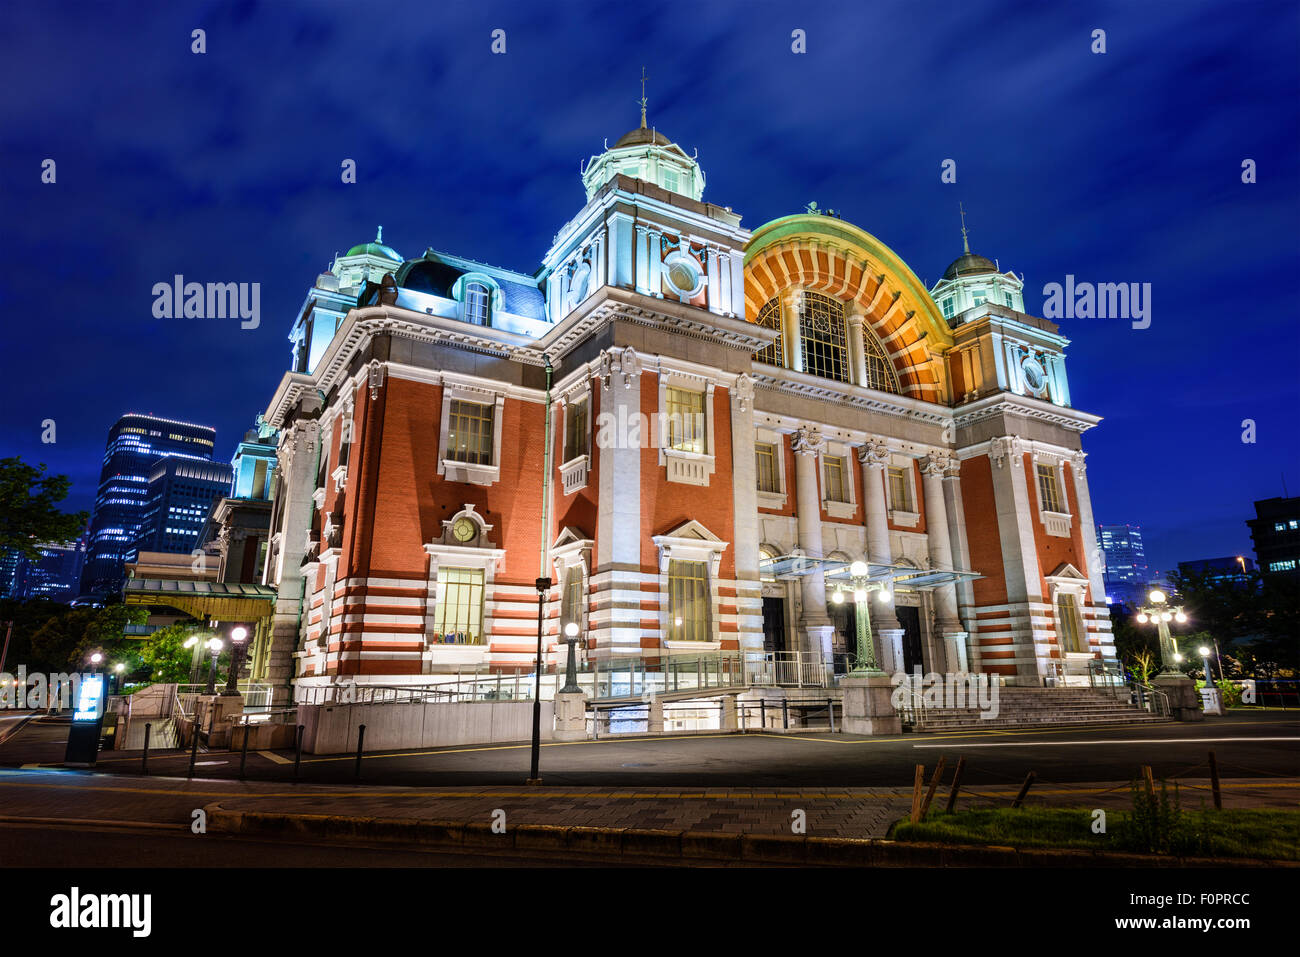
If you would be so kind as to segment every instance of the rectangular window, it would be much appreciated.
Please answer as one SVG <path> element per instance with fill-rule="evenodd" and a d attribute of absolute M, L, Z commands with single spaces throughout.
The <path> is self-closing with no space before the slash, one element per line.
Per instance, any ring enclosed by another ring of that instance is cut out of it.
<path fill-rule="evenodd" d="M 579 401 L 567 403 L 566 411 L 565 434 L 565 462 L 569 462 L 589 452 L 588 432 L 588 401 L 584 399 Z"/>
<path fill-rule="evenodd" d="M 1057 480 L 1055 467 L 1050 465 L 1038 465 L 1036 469 L 1041 511 L 1059 512 L 1063 511 L 1061 495 Z"/>
<path fill-rule="evenodd" d="M 769 443 L 760 443 L 755 446 L 757 482 L 757 490 L 761 492 L 774 493 L 780 493 L 778 467 L 776 458 L 777 452 L 776 445 Z"/>
<path fill-rule="evenodd" d="M 1068 652 L 1084 652 L 1088 650 L 1081 636 L 1082 632 L 1078 609 L 1073 594 L 1063 593 L 1058 595 L 1057 603 L 1059 620 L 1062 631 L 1061 636 L 1062 647 Z"/>
<path fill-rule="evenodd" d="M 1014 308 L 1013 301 L 1013 297 L 1011 291 L 1004 291 L 1003 295 L 1005 301 L 1005 305 L 1010 308 Z"/>
<path fill-rule="evenodd" d="M 845 462 L 842 457 L 832 456 L 823 456 L 823 472 L 824 496 L 827 501 L 846 503 L 850 501 Z"/>
<path fill-rule="evenodd" d="M 703 641 L 709 639 L 708 622 L 709 602 L 705 562 L 670 560 L 668 573 L 669 605 L 668 636 L 670 640 L 682 640 Z"/>
<path fill-rule="evenodd" d="M 483 640 L 482 626 L 483 610 L 484 574 L 482 569 L 440 568 L 438 575 L 438 594 L 434 619 L 434 630 L 433 641 L 446 644 L 481 644 Z"/>
<path fill-rule="evenodd" d="M 954 313 L 953 297 L 948 297 L 943 300 L 942 305 L 942 313 L 945 318 L 951 318 Z"/>
<path fill-rule="evenodd" d="M 888 467 L 888 489 L 890 506 L 892 510 L 908 512 L 912 512 L 910 492 L 910 486 L 904 468 L 900 467 Z"/>
<path fill-rule="evenodd" d="M 492 465 L 494 419 L 492 406 L 451 399 L 449 412 L 447 459 L 470 464 Z"/>
<path fill-rule="evenodd" d="M 564 589 L 562 597 L 561 622 L 561 628 L 571 622 L 578 624 L 581 631 L 585 630 L 586 623 L 583 619 L 583 576 L 581 566 L 572 566 L 565 572 Z"/>
<path fill-rule="evenodd" d="M 703 454 L 707 451 L 704 410 L 704 393 L 669 387 L 666 392 L 668 447 L 675 450 Z"/>
<path fill-rule="evenodd" d="M 662 172 L 662 184 L 664 188 L 670 191 L 677 192 L 679 188 L 678 172 L 670 169 L 664 169 Z"/>

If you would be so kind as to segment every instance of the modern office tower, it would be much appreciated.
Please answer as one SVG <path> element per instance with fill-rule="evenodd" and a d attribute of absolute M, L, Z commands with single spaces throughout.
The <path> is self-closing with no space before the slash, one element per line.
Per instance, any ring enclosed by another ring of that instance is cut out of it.
<path fill-rule="evenodd" d="M 1259 568 L 1265 575 L 1278 574 L 1300 579 L 1300 497 L 1276 497 L 1254 502 L 1257 517 L 1246 522 L 1250 529 Z"/>
<path fill-rule="evenodd" d="M 146 502 L 137 543 L 137 552 L 189 553 L 200 544 L 200 535 L 213 504 L 229 494 L 232 482 L 232 467 L 226 464 L 173 455 L 158 460 L 150 471 Z"/>
<path fill-rule="evenodd" d="M 127 414 L 118 420 L 109 431 L 89 535 L 81 589 L 83 593 L 109 594 L 119 590 L 124 577 L 124 563 L 135 551 L 142 528 L 153 466 L 162 458 L 175 455 L 198 461 L 211 461 L 215 437 L 214 428 L 141 414 Z"/>
<path fill-rule="evenodd" d="M 38 546 L 39 557 L 28 560 L 21 591 L 24 599 L 47 598 L 55 601 L 66 602 L 78 596 L 86 552 L 85 538 L 61 543 L 49 543 Z"/>
<path fill-rule="evenodd" d="M 1150 571 L 1146 561 L 1141 526 L 1132 524 L 1098 525 L 1098 540 L 1104 555 L 1104 579 L 1108 595 L 1113 601 L 1130 603 L 1140 600 L 1150 580 Z"/>
<path fill-rule="evenodd" d="M 1178 574 L 1180 578 L 1191 576 L 1208 576 L 1212 581 L 1221 582 L 1225 581 L 1244 586 L 1247 582 L 1249 574 L 1255 572 L 1257 567 L 1253 559 L 1242 556 L 1226 556 L 1224 557 L 1178 562 Z"/>
<path fill-rule="evenodd" d="M 11 548 L 0 549 L 0 599 L 13 598 L 20 598 L 22 589 L 27 560 L 24 554 L 17 549 Z"/>

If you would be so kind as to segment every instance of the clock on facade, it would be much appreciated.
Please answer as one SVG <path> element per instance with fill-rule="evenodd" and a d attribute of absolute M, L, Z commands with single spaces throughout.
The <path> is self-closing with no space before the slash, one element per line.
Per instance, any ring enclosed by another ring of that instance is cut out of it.
<path fill-rule="evenodd" d="M 473 539 L 477 534 L 478 529 L 474 522 L 467 518 L 462 517 L 456 520 L 452 527 L 452 535 L 459 542 L 467 542 Z"/>

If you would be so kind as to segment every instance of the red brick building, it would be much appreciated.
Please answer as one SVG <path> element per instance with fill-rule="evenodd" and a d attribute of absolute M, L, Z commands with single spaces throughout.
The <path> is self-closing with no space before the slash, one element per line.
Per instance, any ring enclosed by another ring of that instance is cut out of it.
<path fill-rule="evenodd" d="M 518 273 L 435 251 L 407 260 L 377 239 L 340 256 L 310 291 L 291 334 L 295 358 L 264 414 L 281 435 L 266 582 L 279 590 L 265 676 L 285 689 L 338 682 L 412 685 L 470 671 L 532 671 L 541 576 L 554 580 L 543 605 L 548 660 L 564 623 L 578 623 L 586 658 L 657 661 L 669 655 L 792 653 L 831 666 L 867 635 L 884 670 L 983 671 L 1020 684 L 1085 680 L 1089 661 L 1114 658 L 1079 436 L 1100 420 L 1071 407 L 1058 327 L 1024 312 L 1021 279 L 967 250 L 929 291 L 898 256 L 865 230 L 813 210 L 746 231 L 733 209 L 703 202 L 704 173 L 681 148 L 643 125 L 594 158 L 582 172 L 588 203 L 558 233 L 536 274 Z"/>

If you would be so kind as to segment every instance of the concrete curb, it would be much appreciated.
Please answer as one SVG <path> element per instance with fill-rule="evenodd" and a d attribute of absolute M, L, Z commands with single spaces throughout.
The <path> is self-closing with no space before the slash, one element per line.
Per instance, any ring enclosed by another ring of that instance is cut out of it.
<path fill-rule="evenodd" d="M 728 863 L 777 866 L 916 867 L 1275 867 L 1296 868 L 1300 862 L 1194 858 L 1075 850 L 951 845 L 864 839 L 533 824 L 518 825 L 496 834 L 488 821 L 464 822 L 226 809 L 214 803 L 205 807 L 209 832 L 250 836 L 305 837 L 465 849 L 488 848 L 554 856 L 560 866 L 564 857 L 618 859 L 627 864 L 676 862 L 685 865 Z"/>

